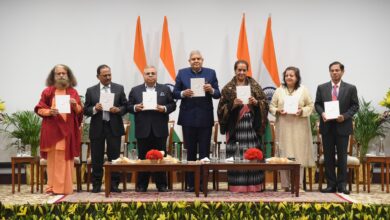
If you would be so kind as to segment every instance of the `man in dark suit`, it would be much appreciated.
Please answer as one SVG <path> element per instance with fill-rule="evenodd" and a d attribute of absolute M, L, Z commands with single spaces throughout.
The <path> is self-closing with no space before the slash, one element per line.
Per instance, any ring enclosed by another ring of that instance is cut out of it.
<path fill-rule="evenodd" d="M 157 83 L 157 72 L 154 66 L 147 66 L 144 71 L 143 75 L 145 83 L 132 88 L 129 94 L 128 111 L 135 115 L 135 136 L 137 139 L 139 158 L 144 159 L 149 150 L 154 149 L 162 151 L 166 151 L 166 145 L 168 134 L 168 128 L 169 114 L 176 109 L 176 104 L 173 98 L 172 93 L 168 86 Z M 148 187 L 150 172 L 139 172 L 136 187 L 136 191 L 141 192 L 146 192 Z M 153 174 L 158 192 L 167 192 L 167 180 L 165 172 L 157 172 Z M 143 97 L 143 92 L 155 92 L 157 96 L 157 104 L 154 109 L 145 109 Z"/>
<path fill-rule="evenodd" d="M 215 71 L 212 69 L 202 67 L 203 61 L 203 57 L 199 51 L 191 51 L 189 59 L 190 67 L 179 70 L 176 79 L 176 83 L 174 89 L 174 98 L 181 99 L 181 101 L 178 124 L 182 126 L 183 135 L 185 147 L 188 151 L 187 158 L 188 161 L 193 161 L 207 157 L 209 157 L 211 136 L 214 123 L 214 115 L 212 98 L 217 99 L 221 96 Z M 202 97 L 193 97 L 194 93 L 191 89 L 191 78 L 204 78 L 205 82 L 203 89 L 206 95 Z M 185 191 L 194 191 L 194 177 L 192 172 L 187 177 L 189 188 Z M 197 153 L 199 153 L 199 158 L 197 158 Z"/>
<path fill-rule="evenodd" d="M 347 150 L 349 138 L 353 131 L 352 117 L 359 110 L 359 102 L 356 87 L 341 80 L 344 73 L 344 65 L 337 61 L 329 64 L 329 70 L 331 78 L 331 81 L 318 86 L 316 94 L 315 106 L 316 110 L 321 116 L 322 120 L 320 120 L 320 132 L 322 136 L 324 156 L 325 174 L 327 181 L 327 188 L 321 191 L 325 193 L 340 192 L 340 193 L 349 194 L 349 192 L 346 188 L 347 172 Z M 333 101 L 337 100 L 339 101 L 340 115 L 335 119 L 331 120 L 327 118 L 324 107 L 324 102 Z M 337 176 L 335 171 L 336 161 L 335 157 L 337 153 L 337 165 L 338 169 Z"/>
<path fill-rule="evenodd" d="M 109 161 L 116 159 L 120 156 L 121 137 L 125 132 L 122 117 L 126 112 L 126 105 L 127 101 L 123 86 L 115 83 L 111 83 L 111 70 L 109 66 L 105 65 L 100 65 L 97 69 L 97 78 L 99 79 L 100 83 L 87 89 L 85 99 L 84 114 L 91 117 L 90 129 L 89 134 L 91 145 L 92 166 L 93 188 L 92 192 L 97 193 L 101 191 L 105 146 L 106 143 L 107 145 L 106 153 Z M 107 111 L 103 111 L 103 107 L 99 100 L 102 93 L 114 93 L 114 102 L 112 107 Z M 111 180 L 111 192 L 122 192 L 118 189 L 119 179 L 119 173 L 113 173 Z"/>

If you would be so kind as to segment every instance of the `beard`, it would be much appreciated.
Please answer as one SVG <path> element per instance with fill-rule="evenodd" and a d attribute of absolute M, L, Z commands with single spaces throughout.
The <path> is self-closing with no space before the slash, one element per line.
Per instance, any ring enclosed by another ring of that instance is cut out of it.
<path fill-rule="evenodd" d="M 55 80 L 55 84 L 54 86 L 58 89 L 64 89 L 69 87 L 69 83 L 70 84 L 68 79 L 57 79 Z"/>

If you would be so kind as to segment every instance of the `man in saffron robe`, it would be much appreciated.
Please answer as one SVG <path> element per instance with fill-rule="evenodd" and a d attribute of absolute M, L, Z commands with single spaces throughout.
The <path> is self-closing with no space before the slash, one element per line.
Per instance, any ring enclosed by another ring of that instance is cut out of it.
<path fill-rule="evenodd" d="M 78 84 L 70 68 L 62 63 L 53 67 L 46 81 L 46 87 L 42 92 L 40 101 L 36 106 L 34 110 L 37 114 L 43 118 L 42 122 L 40 142 L 40 151 L 41 157 L 47 159 L 47 173 L 48 179 L 46 193 L 59 194 L 71 194 L 73 191 L 72 173 L 74 165 L 74 158 L 80 155 L 80 126 L 83 114 L 83 108 L 78 93 L 74 88 Z M 57 108 L 56 103 L 56 96 L 61 95 L 70 95 L 70 113 L 60 113 Z"/>

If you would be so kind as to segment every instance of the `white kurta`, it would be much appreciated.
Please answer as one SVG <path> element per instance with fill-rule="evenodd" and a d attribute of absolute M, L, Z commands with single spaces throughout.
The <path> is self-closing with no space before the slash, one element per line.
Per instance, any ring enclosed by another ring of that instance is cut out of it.
<path fill-rule="evenodd" d="M 310 115 L 314 109 L 314 105 L 311 97 L 306 87 L 301 86 L 291 94 L 289 94 L 288 89 L 282 86 L 277 89 L 274 94 L 270 106 L 270 113 L 276 117 L 275 126 L 275 141 L 279 142 L 279 147 L 283 155 L 289 157 L 293 157 L 304 167 L 310 167 L 315 166 L 315 159 L 314 161 L 312 134 L 310 123 Z M 289 96 L 298 96 L 298 107 L 302 109 L 302 115 L 300 116 L 290 114 L 284 115 L 276 114 L 276 110 L 282 110 L 284 107 L 284 97 Z"/>

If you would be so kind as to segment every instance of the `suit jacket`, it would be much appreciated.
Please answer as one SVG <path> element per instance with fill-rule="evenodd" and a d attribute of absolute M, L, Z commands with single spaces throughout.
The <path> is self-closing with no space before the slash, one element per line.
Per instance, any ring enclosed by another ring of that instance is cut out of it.
<path fill-rule="evenodd" d="M 357 94 L 357 90 L 355 86 L 342 81 L 341 80 L 338 96 L 340 110 L 340 114 L 344 116 L 344 121 L 339 124 L 336 120 L 332 120 L 324 123 L 321 117 L 320 124 L 320 132 L 323 136 L 329 132 L 332 122 L 336 126 L 336 130 L 339 135 L 348 135 L 352 134 L 353 130 L 353 124 L 352 122 L 353 116 L 359 109 L 359 102 Z M 316 94 L 315 107 L 316 111 L 321 115 L 325 111 L 324 106 L 324 102 L 328 101 L 332 101 L 332 94 L 331 96 L 332 88 L 332 82 L 328 82 L 318 86 Z"/>
<path fill-rule="evenodd" d="M 178 121 L 178 124 L 183 126 L 198 127 L 212 127 L 214 123 L 214 119 L 213 106 L 212 98 L 216 99 L 220 98 L 221 94 L 219 89 L 218 82 L 215 71 L 212 69 L 202 67 L 204 68 L 198 73 L 194 73 L 191 68 L 186 68 L 179 70 L 176 79 L 176 83 L 174 89 L 174 99 L 181 99 L 180 109 Z M 184 90 L 191 88 L 191 78 L 205 78 L 205 82 L 211 84 L 214 90 L 213 95 L 206 93 L 205 97 L 200 97 L 182 98 L 180 93 Z"/>
<path fill-rule="evenodd" d="M 152 130 L 155 137 L 168 137 L 168 128 L 169 114 L 176 109 L 176 104 L 173 98 L 172 92 L 169 87 L 162 84 L 157 83 L 155 88 L 157 95 L 157 104 L 162 105 L 166 107 L 166 112 L 161 113 L 161 112 L 150 110 L 142 111 L 138 112 L 134 112 L 134 106 L 143 102 L 143 94 L 146 90 L 145 83 L 132 88 L 129 94 L 128 100 L 129 100 L 127 107 L 128 111 L 135 116 L 135 138 L 147 138 Z"/>
<path fill-rule="evenodd" d="M 95 114 L 93 114 L 93 110 L 96 104 L 99 103 L 100 97 L 100 82 L 98 84 L 87 89 L 85 99 L 84 114 L 91 117 L 90 129 L 89 134 L 90 139 L 96 139 L 102 136 L 103 132 L 103 126 L 102 111 L 99 111 Z M 121 136 L 125 134 L 124 127 L 122 117 L 126 112 L 126 105 L 127 101 L 123 86 L 115 83 L 111 83 L 110 87 L 111 93 L 115 93 L 114 100 L 114 106 L 119 108 L 121 112 L 114 114 L 110 112 L 110 124 L 112 132 L 112 135 L 117 136 Z"/>

